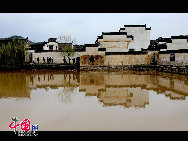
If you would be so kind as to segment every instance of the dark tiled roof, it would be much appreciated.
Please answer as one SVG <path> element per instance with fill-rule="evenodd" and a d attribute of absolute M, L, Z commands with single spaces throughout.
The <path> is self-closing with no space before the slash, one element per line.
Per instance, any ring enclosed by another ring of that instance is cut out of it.
<path fill-rule="evenodd" d="M 146 23 L 145 25 L 124 25 L 124 27 L 146 27 Z"/>
<path fill-rule="evenodd" d="M 31 46 L 44 45 L 49 42 L 35 42 L 37 43 L 33 43 Z"/>
<path fill-rule="evenodd" d="M 157 39 L 156 40 L 157 42 L 161 42 L 172 43 L 172 39 L 187 39 L 188 41 L 188 35 L 182 35 L 178 36 L 171 36 L 171 38 L 164 38 L 160 37 Z"/>
<path fill-rule="evenodd" d="M 131 35 L 127 35 L 127 38 L 132 38 L 132 40 L 134 40 L 134 36 Z"/>
<path fill-rule="evenodd" d="M 56 42 L 57 38 L 50 38 L 49 37 L 48 42 Z"/>
<path fill-rule="evenodd" d="M 97 38 L 95 42 L 95 44 L 98 44 L 98 39 L 103 39 L 103 35 L 99 36 L 97 36 Z"/>
<path fill-rule="evenodd" d="M 127 32 L 102 32 L 102 34 L 100 37 L 99 35 L 95 42 L 96 44 L 100 43 L 98 41 L 98 39 L 103 39 L 103 35 L 126 35 L 128 36 L 126 37 L 128 38 L 132 38 L 132 40 L 134 40 L 134 36 L 130 35 L 128 35 L 127 34 Z"/>
<path fill-rule="evenodd" d="M 102 32 L 102 35 L 127 35 L 127 32 Z"/>
<path fill-rule="evenodd" d="M 171 36 L 171 39 L 188 39 L 188 36 L 186 35 L 182 35 L 178 36 Z"/>
<path fill-rule="evenodd" d="M 163 54 L 176 53 L 188 53 L 188 49 L 180 49 L 178 50 L 171 50 L 163 51 L 159 51 L 159 54 Z"/>
<path fill-rule="evenodd" d="M 167 47 L 166 43 L 162 44 L 157 44 L 155 48 L 159 50 L 162 49 L 167 49 Z"/>
<path fill-rule="evenodd" d="M 35 50 L 35 52 L 42 52 L 43 50 L 43 46 L 48 42 L 38 42 L 30 45 L 30 50 Z"/>
<path fill-rule="evenodd" d="M 43 47 L 47 42 L 37 42 L 32 44 L 31 43 L 30 48 L 35 49 Z"/>
<path fill-rule="evenodd" d="M 150 40 L 150 45 L 153 44 L 157 43 L 157 41 L 155 40 Z"/>
<path fill-rule="evenodd" d="M 86 44 L 83 46 L 88 47 L 98 47 L 98 44 Z"/>
<path fill-rule="evenodd" d="M 147 30 L 151 30 L 151 26 L 150 28 L 144 28 Z"/>
<path fill-rule="evenodd" d="M 98 36 L 97 39 L 103 39 L 103 38 L 102 34 L 101 36 Z"/>
<path fill-rule="evenodd" d="M 106 51 L 106 48 L 98 48 L 98 51 Z"/>
<path fill-rule="evenodd" d="M 83 45 L 74 45 L 73 48 L 76 52 L 81 52 L 85 51 L 85 48 L 87 48 Z"/>
<path fill-rule="evenodd" d="M 125 30 L 125 28 L 120 28 L 120 30 Z"/>
<path fill-rule="evenodd" d="M 148 46 L 148 50 L 154 50 L 167 49 L 167 47 L 166 43 L 170 41 L 167 41 L 171 38 L 163 38 L 161 37 L 155 40 L 150 40 L 150 45 Z M 162 44 L 160 44 L 158 43 L 161 42 L 166 42 Z"/>
<path fill-rule="evenodd" d="M 146 24 L 144 25 L 124 25 L 124 27 L 145 27 L 146 30 L 151 30 L 151 26 L 150 28 L 146 28 Z M 121 31 L 121 28 L 120 29 Z"/>
<path fill-rule="evenodd" d="M 157 42 L 161 42 L 172 43 L 172 42 L 171 38 L 166 38 L 158 37 L 160 38 L 156 39 Z"/>

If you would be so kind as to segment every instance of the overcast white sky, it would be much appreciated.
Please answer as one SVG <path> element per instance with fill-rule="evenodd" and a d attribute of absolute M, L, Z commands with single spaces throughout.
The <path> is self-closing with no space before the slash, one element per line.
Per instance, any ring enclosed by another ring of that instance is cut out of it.
<path fill-rule="evenodd" d="M 127 24 L 146 24 L 147 27 L 151 27 L 151 34 L 150 39 L 155 39 L 159 37 L 167 37 L 179 35 L 188 35 L 188 13 L 0 13 L 0 38 L 5 37 L 9 37 L 13 35 L 19 35 L 25 37 L 29 37 L 29 40 L 37 42 L 43 41 L 47 41 L 51 37 L 57 38 L 60 34 L 68 34 L 72 36 L 72 38 L 76 39 L 76 44 L 87 44 L 94 43 L 98 36 L 103 32 L 117 32 L 122 27 Z"/>

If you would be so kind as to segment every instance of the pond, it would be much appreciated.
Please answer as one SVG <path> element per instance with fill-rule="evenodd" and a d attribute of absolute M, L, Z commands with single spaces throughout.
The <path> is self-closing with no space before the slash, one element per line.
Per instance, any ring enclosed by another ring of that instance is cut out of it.
<path fill-rule="evenodd" d="M 17 117 L 21 122 L 25 119 L 29 119 L 32 125 L 38 125 L 38 130 L 41 131 L 157 131 L 188 130 L 188 80 L 187 76 L 183 76 L 164 73 L 155 74 L 130 71 L 119 71 L 115 72 L 101 71 L 82 71 L 78 72 L 68 71 L 22 71 L 18 72 L 0 72 L 0 131 L 12 131 L 9 127 L 13 117 Z"/>

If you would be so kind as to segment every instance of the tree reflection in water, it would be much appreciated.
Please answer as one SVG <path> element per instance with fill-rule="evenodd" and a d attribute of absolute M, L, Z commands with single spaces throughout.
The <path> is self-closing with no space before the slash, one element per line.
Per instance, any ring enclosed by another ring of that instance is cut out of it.
<path fill-rule="evenodd" d="M 74 87 L 66 87 L 68 86 L 64 87 L 62 92 L 60 94 L 62 97 L 61 102 L 67 103 L 71 103 L 71 101 L 72 103 L 71 98 L 72 93 L 73 95 Z"/>

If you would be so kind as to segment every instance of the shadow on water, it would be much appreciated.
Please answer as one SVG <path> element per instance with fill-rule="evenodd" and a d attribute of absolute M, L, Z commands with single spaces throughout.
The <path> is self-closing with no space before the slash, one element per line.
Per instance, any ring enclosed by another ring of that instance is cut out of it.
<path fill-rule="evenodd" d="M 186 96 L 188 96 L 188 81 L 187 76 L 174 75 L 165 73 L 155 74 L 143 73 L 131 71 L 107 72 L 98 72 L 92 71 L 86 72 L 82 71 L 78 72 L 68 71 L 24 71 L 20 72 L 0 72 L 0 98 L 16 97 L 23 98 L 30 98 L 31 90 L 39 88 L 49 89 L 57 89 L 61 87 L 64 88 L 64 94 L 69 93 L 68 95 L 71 95 L 71 93 L 75 87 L 79 87 L 79 92 L 84 92 L 86 97 L 90 97 L 93 96 L 97 97 L 99 101 L 103 103 L 103 106 L 110 106 L 121 105 L 126 108 L 133 107 L 145 107 L 149 102 L 149 91 L 154 91 L 158 94 L 163 94 L 171 100 L 185 100 Z M 71 101 L 70 96 L 68 101 Z"/>

